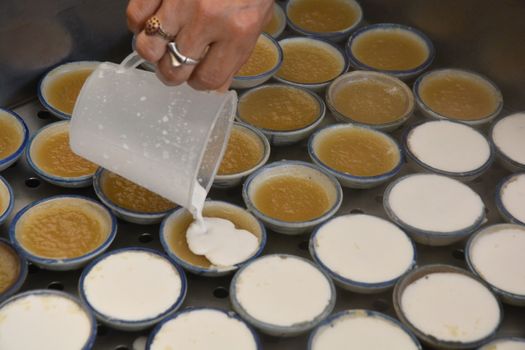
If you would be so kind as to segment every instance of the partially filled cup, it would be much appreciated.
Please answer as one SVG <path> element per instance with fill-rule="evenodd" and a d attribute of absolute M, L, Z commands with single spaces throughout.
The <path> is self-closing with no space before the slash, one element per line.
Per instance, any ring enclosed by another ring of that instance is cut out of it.
<path fill-rule="evenodd" d="M 0 172 L 6 169 L 19 159 L 23 152 L 29 140 L 29 131 L 25 123 L 22 118 L 12 111 L 0 108 Z"/>

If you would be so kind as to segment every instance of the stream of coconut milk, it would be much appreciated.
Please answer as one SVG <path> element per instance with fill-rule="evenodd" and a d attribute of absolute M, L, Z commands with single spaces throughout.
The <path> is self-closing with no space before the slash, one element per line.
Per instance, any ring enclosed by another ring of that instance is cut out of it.
<path fill-rule="evenodd" d="M 258 245 L 258 240 L 256 236 L 248 231 L 241 229 L 237 229 L 231 221 L 220 218 L 204 218 L 202 213 L 205 201 L 207 195 L 206 191 L 199 183 L 195 183 L 193 193 L 189 210 L 195 220 L 189 227 L 186 234 L 186 239 L 190 250 L 195 254 L 204 256 L 214 265 L 220 267 L 228 267 L 243 262 L 253 255 L 257 249 Z"/>

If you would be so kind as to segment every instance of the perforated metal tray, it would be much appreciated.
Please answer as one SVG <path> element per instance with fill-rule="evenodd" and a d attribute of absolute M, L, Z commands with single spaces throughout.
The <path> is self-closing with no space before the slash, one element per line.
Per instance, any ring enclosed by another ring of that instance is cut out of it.
<path fill-rule="evenodd" d="M 77 190 L 70 190 L 56 187 L 38 179 L 28 166 L 22 157 L 17 163 L 2 173 L 12 186 L 15 194 L 15 208 L 12 215 L 30 202 L 56 194 L 73 193 L 95 197 L 92 188 Z M 210 306 L 230 309 L 228 290 L 230 278 L 210 278 L 198 277 L 188 274 L 189 287 L 187 296 L 183 306 Z M 385 186 L 367 190 L 344 190 L 344 200 L 338 214 L 355 213 L 361 212 L 386 217 L 382 204 L 382 196 Z M 55 272 L 40 270 L 31 265 L 23 290 L 42 288 L 56 288 L 77 295 L 77 287 L 80 271 L 66 272 Z M 142 246 L 162 250 L 158 237 L 159 225 L 141 226 L 119 221 L 118 234 L 110 249 L 132 246 Z M 349 292 L 338 288 L 335 312 L 346 309 L 362 308 L 376 310 L 394 316 L 391 291 L 376 295 L 362 295 Z M 494 205 L 494 194 L 496 183 L 508 173 L 496 164 L 480 178 L 469 185 L 483 197 L 487 210 L 488 224 L 502 221 Z M 417 245 L 418 264 L 444 263 L 466 268 L 463 252 L 464 242 L 452 246 L 435 248 Z M 101 325 L 98 329 L 98 334 L 95 349 L 120 350 L 133 349 L 133 342 L 139 337 L 147 336 L 148 332 L 129 333 L 109 329 Z M 292 237 L 269 232 L 268 242 L 264 253 L 287 253 L 307 257 L 308 235 Z M 525 337 L 525 308 L 504 306 L 504 319 L 498 336 L 518 336 Z M 32 135 L 41 127 L 56 120 L 35 101 L 15 109 L 27 123 Z M 306 348 L 307 335 L 299 337 L 283 339 L 261 336 L 264 349 L 275 350 L 301 350 Z M 292 147 L 273 148 L 270 161 L 285 159 L 308 160 L 306 142 Z M 243 205 L 239 188 L 228 190 L 211 190 L 210 198 L 224 200 L 237 204 Z M 0 236 L 7 238 L 8 224 L 3 225 Z M 413 171 L 406 163 L 400 175 Z M 334 123 L 332 118 L 329 114 L 323 124 Z M 422 117 L 416 116 L 409 123 L 417 122 Z M 403 130 L 398 130 L 394 134 L 398 139 Z"/>

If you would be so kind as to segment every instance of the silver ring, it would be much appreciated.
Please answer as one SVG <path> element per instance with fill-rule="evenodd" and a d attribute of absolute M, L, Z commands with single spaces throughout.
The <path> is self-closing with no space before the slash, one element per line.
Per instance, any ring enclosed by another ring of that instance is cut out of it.
<path fill-rule="evenodd" d="M 182 65 L 196 65 L 201 61 L 183 55 L 178 49 L 176 44 L 175 41 L 170 41 L 168 44 L 168 48 L 170 55 L 171 59 L 171 63 L 173 67 L 178 67 Z"/>

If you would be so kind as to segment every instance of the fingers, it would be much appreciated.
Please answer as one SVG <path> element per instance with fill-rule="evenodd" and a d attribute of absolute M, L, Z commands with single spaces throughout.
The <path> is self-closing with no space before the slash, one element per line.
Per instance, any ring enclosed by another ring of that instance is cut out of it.
<path fill-rule="evenodd" d="M 177 48 L 182 55 L 198 60 L 203 57 L 205 52 L 211 41 L 211 35 L 208 36 L 207 33 L 196 29 L 191 23 L 182 28 L 176 39 Z M 171 64 L 171 59 L 168 52 L 166 52 L 160 61 L 157 68 L 162 80 L 168 85 L 178 85 L 188 80 L 197 65 L 189 65 L 185 64 L 179 67 L 174 68 Z"/>
<path fill-rule="evenodd" d="M 133 32 L 136 33 L 140 32 L 143 28 L 147 19 L 153 15 L 158 9 L 162 0 L 130 0 L 127 7 L 127 21 L 129 29 Z"/>
<path fill-rule="evenodd" d="M 157 12 L 152 15 L 160 20 L 162 30 L 170 36 L 176 36 L 179 30 L 185 25 L 185 21 L 189 18 L 191 18 L 191 8 L 186 6 L 186 2 L 182 0 L 164 0 Z M 167 40 L 159 35 L 147 35 L 143 30 L 136 36 L 136 49 L 140 56 L 146 60 L 153 63 L 158 63 L 167 51 Z M 175 16 L 172 14 L 178 14 Z"/>
<path fill-rule="evenodd" d="M 222 41 L 211 45 L 208 51 L 201 62 L 194 70 L 188 81 L 189 85 L 198 90 L 216 90 L 226 85 L 236 72 L 240 64 L 238 53 L 240 49 L 230 42 Z"/>

